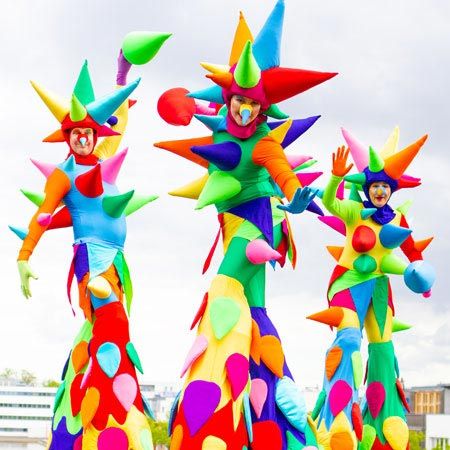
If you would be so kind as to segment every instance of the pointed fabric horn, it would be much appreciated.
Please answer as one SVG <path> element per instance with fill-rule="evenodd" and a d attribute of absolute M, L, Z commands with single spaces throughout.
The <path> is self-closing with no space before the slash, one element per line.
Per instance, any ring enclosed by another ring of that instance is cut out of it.
<path fill-rule="evenodd" d="M 261 70 L 258 65 L 253 55 L 251 42 L 247 41 L 235 69 L 234 78 L 239 87 L 244 88 L 252 88 L 256 86 L 261 78 Z"/>
<path fill-rule="evenodd" d="M 292 97 L 326 81 L 331 78 L 337 75 L 337 73 L 330 73 L 280 67 L 276 67 L 262 72 L 262 79 L 265 93 L 269 103 L 278 103 Z"/>
<path fill-rule="evenodd" d="M 384 162 L 383 160 L 373 147 L 369 146 L 369 170 L 374 173 L 379 172 L 384 169 Z"/>
<path fill-rule="evenodd" d="M 254 45 L 254 54 L 259 66 L 263 71 L 280 65 L 280 51 L 283 25 L 285 6 L 284 0 L 278 0 L 275 6 L 261 30 L 255 40 Z"/>
<path fill-rule="evenodd" d="M 70 120 L 74 122 L 82 121 L 82 120 L 86 118 L 87 114 L 87 111 L 75 94 L 72 95 L 70 110 Z"/>
<path fill-rule="evenodd" d="M 400 131 L 398 126 L 396 126 L 391 133 L 388 138 L 379 152 L 381 157 L 385 160 L 390 156 L 397 152 L 398 148 L 399 134 Z"/>
<path fill-rule="evenodd" d="M 73 93 L 81 103 L 83 106 L 94 101 L 95 97 L 91 79 L 88 68 L 88 62 L 89 61 L 85 60 L 78 77 Z"/>
<path fill-rule="evenodd" d="M 244 16 L 241 11 L 239 15 L 239 21 L 235 33 L 229 60 L 229 65 L 232 66 L 236 64 L 238 60 L 247 41 L 253 42 L 253 37 Z"/>
<path fill-rule="evenodd" d="M 412 144 L 400 151 L 391 156 L 385 160 L 385 165 L 384 169 L 387 174 L 394 179 L 399 179 L 403 174 L 417 154 L 427 139 L 429 135 L 424 135 L 418 140 Z"/>
<path fill-rule="evenodd" d="M 61 123 L 70 111 L 70 106 L 68 102 L 64 99 L 56 94 L 52 93 L 36 83 L 31 81 L 32 86 L 38 94 L 47 107 L 57 120 Z"/>
<path fill-rule="evenodd" d="M 358 171 L 362 172 L 369 164 L 369 160 L 367 147 L 354 137 L 350 132 L 343 128 L 341 128 L 342 134 L 350 150 L 351 155 L 354 162 Z"/>

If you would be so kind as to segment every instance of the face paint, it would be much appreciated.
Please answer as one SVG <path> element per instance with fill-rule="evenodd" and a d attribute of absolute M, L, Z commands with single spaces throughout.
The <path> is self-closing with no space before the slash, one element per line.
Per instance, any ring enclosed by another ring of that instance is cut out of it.
<path fill-rule="evenodd" d="M 244 126 L 247 125 L 247 124 L 252 112 L 252 108 L 250 104 L 245 103 L 240 106 L 239 113 L 240 114 L 242 119 L 242 123 Z"/>
<path fill-rule="evenodd" d="M 82 145 L 80 146 L 85 147 L 87 143 L 88 139 L 88 138 L 87 134 L 82 133 L 84 134 L 79 134 L 77 140 L 78 138 L 78 142 Z"/>

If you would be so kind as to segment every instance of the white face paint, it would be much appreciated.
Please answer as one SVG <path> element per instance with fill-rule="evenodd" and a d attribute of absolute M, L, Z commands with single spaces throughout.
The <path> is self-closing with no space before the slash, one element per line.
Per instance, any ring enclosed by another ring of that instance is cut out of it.
<path fill-rule="evenodd" d="M 388 183 L 384 182 L 375 182 L 370 185 L 369 190 L 369 195 L 370 199 L 374 206 L 378 208 L 382 207 L 386 205 L 391 195 L 391 188 Z"/>

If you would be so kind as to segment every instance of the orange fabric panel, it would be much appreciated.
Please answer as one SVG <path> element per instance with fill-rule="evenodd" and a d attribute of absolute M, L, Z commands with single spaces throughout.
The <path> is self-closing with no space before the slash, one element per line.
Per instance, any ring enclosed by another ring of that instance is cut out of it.
<path fill-rule="evenodd" d="M 34 250 L 42 235 L 46 230 L 48 226 L 41 226 L 37 221 L 38 214 L 45 213 L 53 214 L 63 198 L 69 191 L 71 186 L 70 181 L 66 174 L 57 167 L 48 178 L 45 187 L 45 198 L 43 203 L 39 208 L 30 221 L 28 234 L 24 240 L 21 249 L 19 253 L 18 260 L 28 260 Z"/>
<path fill-rule="evenodd" d="M 341 348 L 336 346 L 336 347 L 331 348 L 326 358 L 325 369 L 328 380 L 331 380 L 342 359 L 343 353 L 342 349 Z"/>
<path fill-rule="evenodd" d="M 282 147 L 269 136 L 266 136 L 257 143 L 253 152 L 252 159 L 255 164 L 263 166 L 267 169 L 271 176 L 278 185 L 289 201 L 291 201 L 297 189 L 302 187 L 295 174 L 292 170 L 287 160 Z"/>

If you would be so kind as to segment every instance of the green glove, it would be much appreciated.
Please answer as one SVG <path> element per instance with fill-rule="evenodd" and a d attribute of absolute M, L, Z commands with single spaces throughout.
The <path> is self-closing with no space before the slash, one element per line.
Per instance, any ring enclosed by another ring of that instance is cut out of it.
<path fill-rule="evenodd" d="M 30 277 L 37 280 L 38 278 L 33 271 L 30 266 L 28 261 L 20 260 L 17 262 L 21 283 L 21 287 L 23 295 L 27 298 L 31 298 L 31 292 L 29 282 Z"/>

